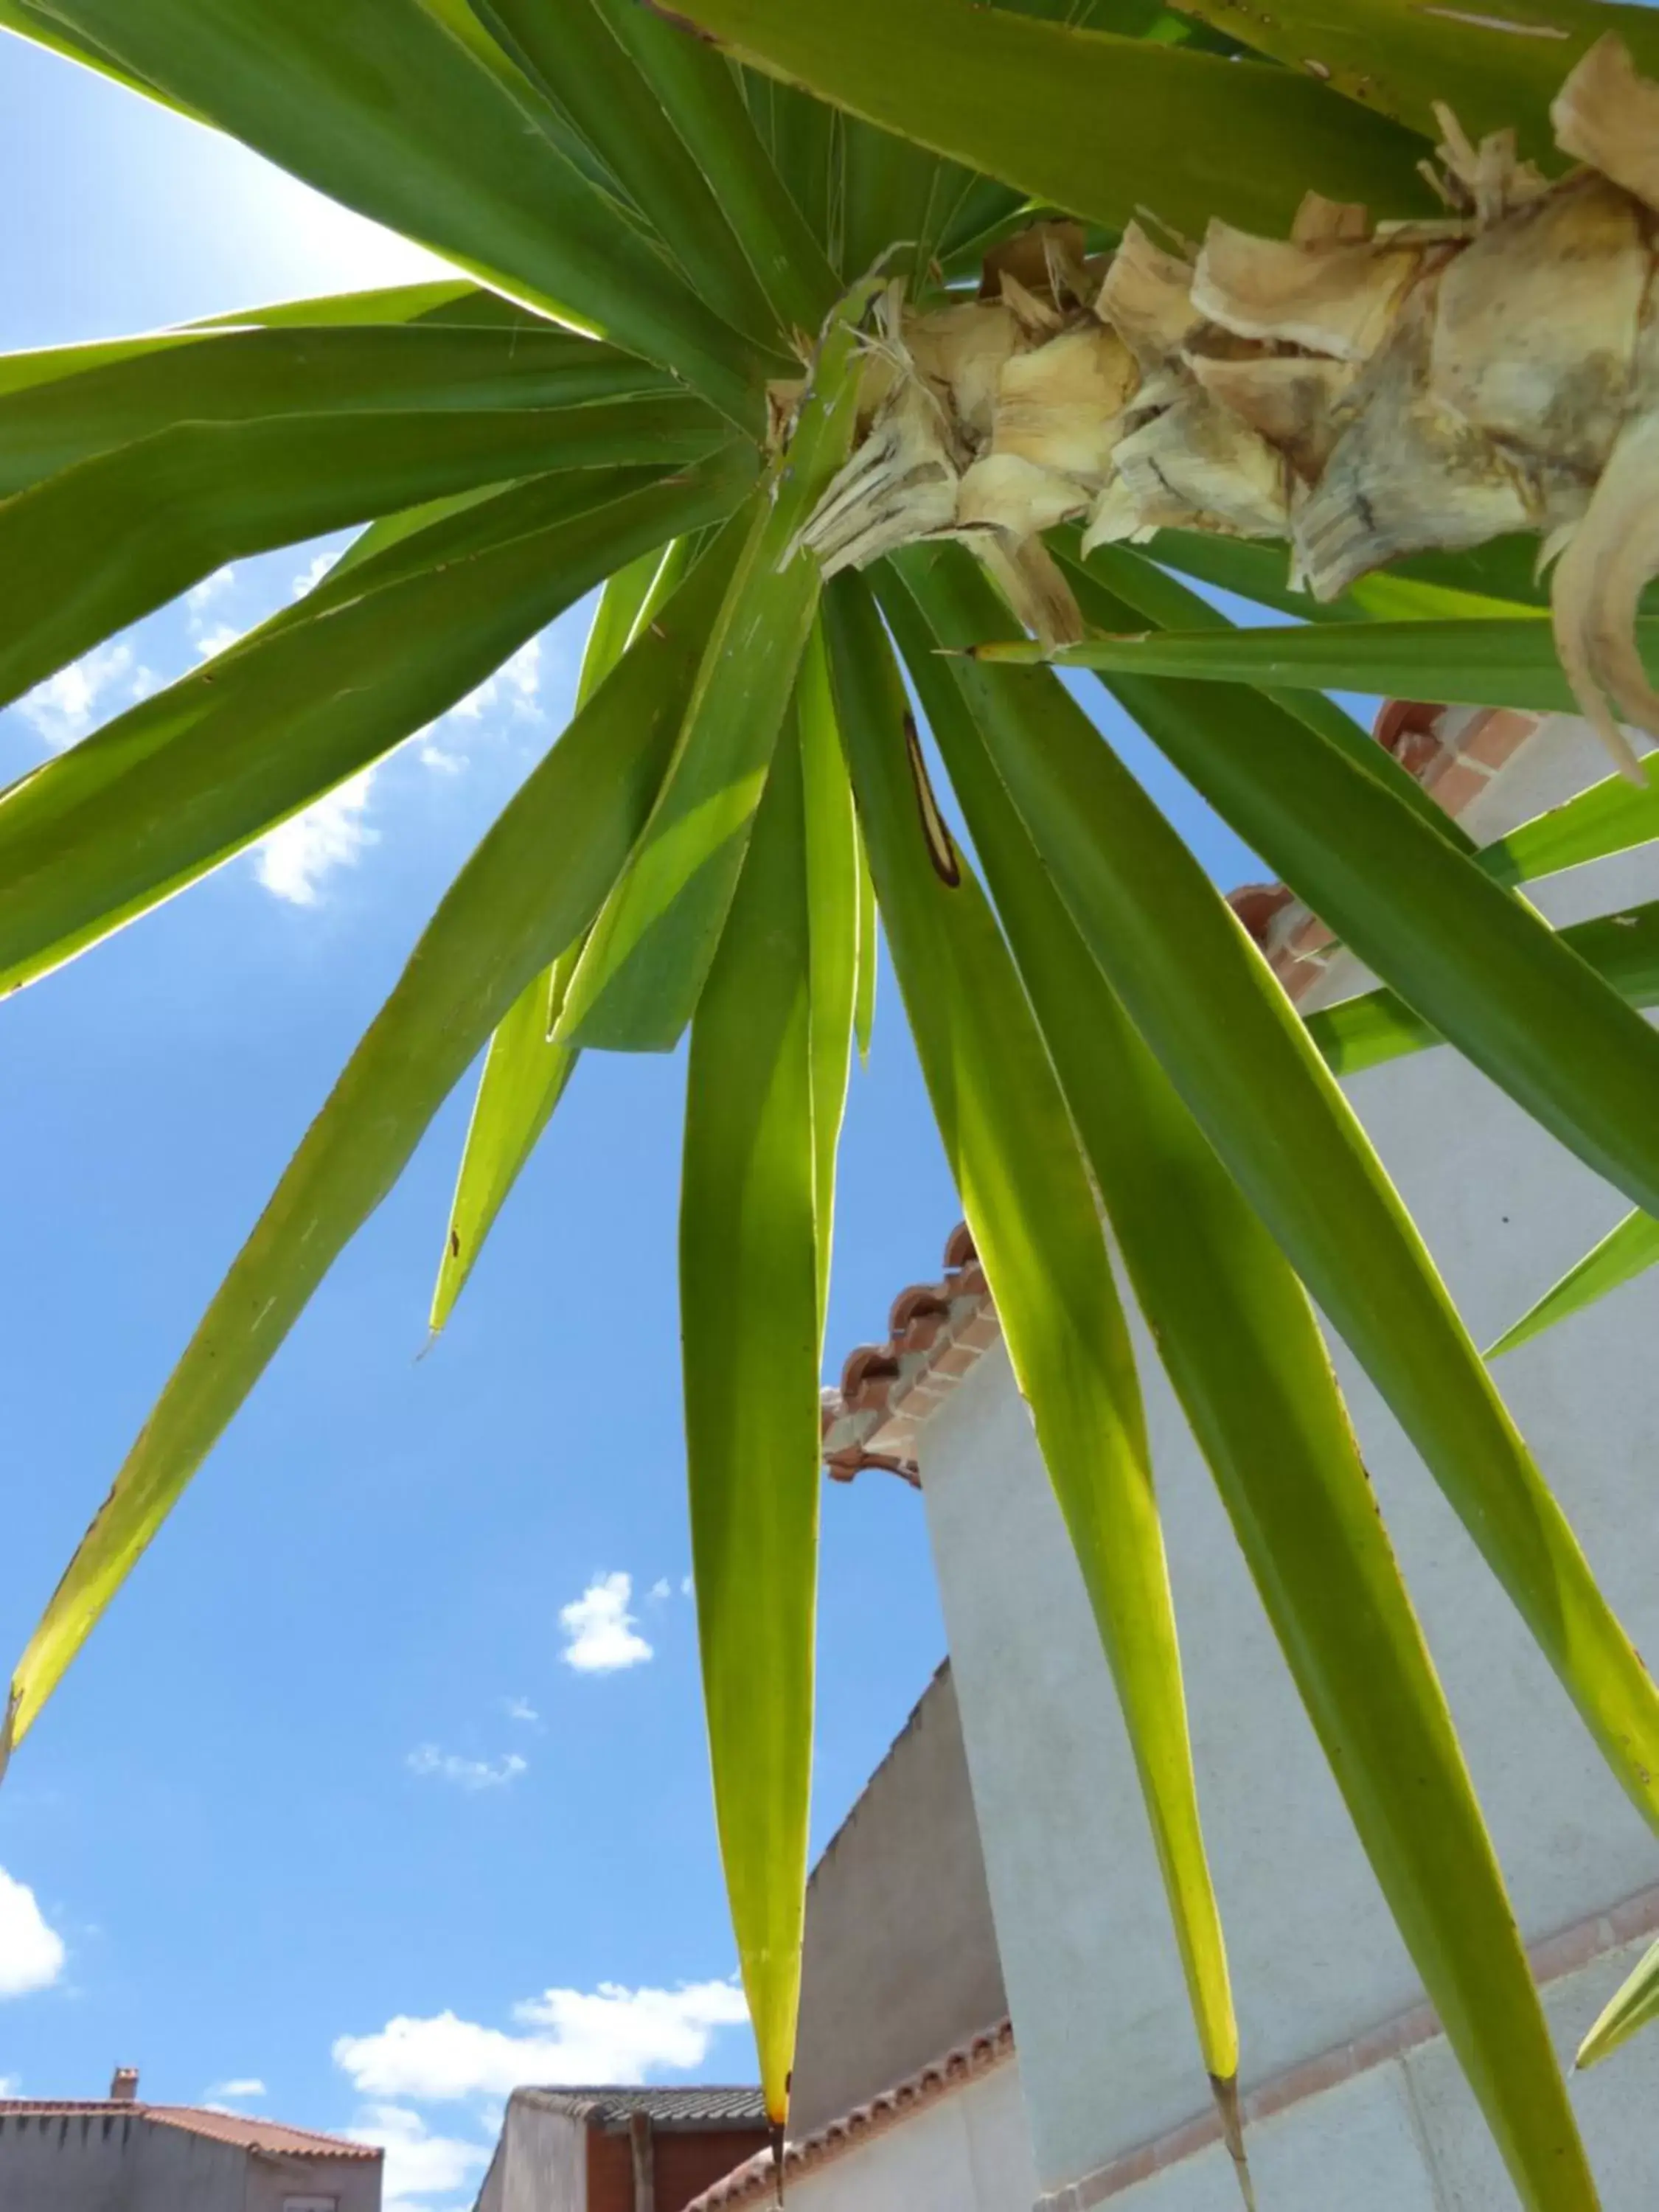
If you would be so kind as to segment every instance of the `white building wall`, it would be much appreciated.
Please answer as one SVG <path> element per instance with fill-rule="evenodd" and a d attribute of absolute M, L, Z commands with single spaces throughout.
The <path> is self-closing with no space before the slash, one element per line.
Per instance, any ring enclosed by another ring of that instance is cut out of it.
<path fill-rule="evenodd" d="M 1029 2212 L 1036 2190 L 1017 2060 L 1010 2059 L 988 2074 L 969 2081 L 866 2142 L 790 2179 L 787 2203 L 803 2212 Z"/>
<path fill-rule="evenodd" d="M 1036 2167 L 1044 2191 L 1076 2180 L 1203 2111 L 1204 2082 L 1121 1721 L 1076 1567 L 1004 1355 L 986 1356 L 922 1431 L 921 1473 L 1012 2014 L 1024 2063 Z M 1185 1656 L 1204 1811 L 1233 1965 L 1247 2087 L 1389 2020 L 1421 1995 L 1285 1669 L 1214 1491 L 1142 1331 L 1141 1363 Z M 1445 1683 L 1526 1936 L 1534 1941 L 1607 1909 L 1659 1880 L 1659 1854 L 1432 1480 L 1340 1348 L 1337 1359 L 1381 1501 Z M 1480 1342 L 1490 1340 L 1627 1208 L 1465 1062 L 1444 1048 L 1366 1073 L 1349 1088 Z M 1497 1376 L 1637 1644 L 1659 1650 L 1659 1273 L 1500 1364 Z M 1309 2176 L 1306 2198 L 1265 2192 L 1264 2203 L 1492 2212 L 1513 2202 L 1453 2080 L 1443 2046 L 1319 2099 L 1323 2137 L 1305 2135 L 1313 2106 L 1263 2128 L 1262 2154 Z M 1559 724 L 1535 738 L 1468 821 L 1483 842 L 1604 772 L 1581 730 Z M 1645 2081 L 1646 2208 L 1659 2197 L 1659 2073 L 1638 2044 L 1577 2090 L 1611 2207 L 1632 2147 L 1613 2118 Z M 1557 921 L 1659 896 L 1653 848 L 1535 888 L 1536 902 Z M 1224 2195 L 1183 2196 L 1207 2160 L 1129 2194 L 1136 2212 L 1221 2205 Z M 1619 1977 L 1611 1960 L 1551 1997 L 1582 2026 Z M 1326 995 L 1356 988 L 1352 963 Z"/>

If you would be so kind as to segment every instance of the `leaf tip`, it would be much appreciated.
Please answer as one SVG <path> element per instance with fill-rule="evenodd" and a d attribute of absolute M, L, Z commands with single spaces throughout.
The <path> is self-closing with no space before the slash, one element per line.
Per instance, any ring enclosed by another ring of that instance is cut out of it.
<path fill-rule="evenodd" d="M 1210 2081 L 1221 2123 L 1224 2138 L 1231 2158 L 1246 2212 L 1258 2212 L 1246 2151 L 1237 2076 L 1236 2073 L 1224 2076 L 1211 2074 Z"/>

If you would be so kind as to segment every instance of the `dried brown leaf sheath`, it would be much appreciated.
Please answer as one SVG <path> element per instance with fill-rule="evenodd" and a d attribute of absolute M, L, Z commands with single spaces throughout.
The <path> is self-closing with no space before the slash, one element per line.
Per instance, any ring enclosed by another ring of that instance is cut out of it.
<path fill-rule="evenodd" d="M 1510 132 L 1472 144 L 1444 110 L 1437 180 L 1449 212 L 1436 222 L 1370 225 L 1364 210 L 1309 195 L 1287 240 L 1258 240 L 1216 222 L 1192 260 L 1164 249 L 1133 224 L 1102 273 L 1071 226 L 1043 225 L 998 249 L 978 300 L 914 316 L 890 293 L 866 368 L 866 435 L 802 535 L 829 572 L 934 535 L 960 537 L 981 556 L 1025 623 L 1050 643 L 1081 632 L 1076 609 L 1038 534 L 1061 520 L 1084 520 L 1087 542 L 1143 538 L 1166 526 L 1291 539 L 1294 579 L 1322 599 L 1407 552 L 1471 547 L 1504 532 L 1537 531 L 1556 555 L 1555 633 L 1572 688 L 1622 766 L 1634 768 L 1620 716 L 1659 737 L 1659 706 L 1633 644 L 1636 605 L 1659 566 L 1659 87 L 1640 78 L 1620 41 L 1607 36 L 1574 69 L 1553 108 L 1559 145 L 1586 165 L 1553 185 L 1516 157 Z"/>

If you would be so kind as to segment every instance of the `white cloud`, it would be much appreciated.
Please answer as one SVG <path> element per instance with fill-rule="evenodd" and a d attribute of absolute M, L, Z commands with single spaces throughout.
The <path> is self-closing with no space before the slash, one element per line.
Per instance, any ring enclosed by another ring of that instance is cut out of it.
<path fill-rule="evenodd" d="M 228 564 L 216 571 L 191 588 L 185 596 L 188 608 L 199 611 L 234 585 L 235 571 L 234 564 Z"/>
<path fill-rule="evenodd" d="M 422 1745 L 407 1755 L 405 1763 L 411 1773 L 435 1778 L 466 1791 L 474 1792 L 507 1786 L 527 1771 L 527 1762 L 517 1753 L 507 1753 L 500 1760 L 469 1759 L 454 1753 L 441 1752 L 437 1746 L 429 1743 Z"/>
<path fill-rule="evenodd" d="M 264 2081 L 257 2077 L 232 2077 L 210 2086 L 204 2094 L 205 2100 L 239 2100 L 264 2098 L 267 2093 Z"/>
<path fill-rule="evenodd" d="M 469 764 L 466 756 L 463 753 L 446 749 L 428 737 L 419 746 L 417 755 L 421 763 L 433 772 L 447 776 L 457 775 L 465 770 Z"/>
<path fill-rule="evenodd" d="M 541 684 L 542 640 L 534 636 L 514 653 L 491 677 L 449 710 L 453 715 L 476 720 L 503 701 L 515 715 L 535 716 Z"/>
<path fill-rule="evenodd" d="M 21 2078 L 13 2075 L 0 2075 L 0 2099 L 16 2097 L 21 2092 Z"/>
<path fill-rule="evenodd" d="M 325 550 L 315 555 L 307 567 L 291 580 L 291 595 L 296 600 L 302 598 L 313 589 L 328 570 L 333 566 L 337 556 L 331 550 Z"/>
<path fill-rule="evenodd" d="M 193 626 L 195 647 L 198 653 L 204 659 L 216 657 L 239 642 L 247 633 L 246 627 L 240 628 L 226 623 L 221 623 L 206 629 Z"/>
<path fill-rule="evenodd" d="M 560 1620 L 568 1640 L 562 1656 L 573 1668 L 584 1673 L 605 1673 L 624 1669 L 649 1661 L 653 1656 L 653 1647 L 637 1632 L 637 1622 L 629 1609 L 632 1591 L 631 1577 L 624 1571 L 597 1576 L 579 1598 L 561 1607 Z"/>
<path fill-rule="evenodd" d="M 513 2009 L 519 2033 L 462 2020 L 451 2010 L 427 2018 L 396 2016 L 375 2034 L 337 2039 L 331 2055 L 362 2095 L 433 2102 L 506 2094 L 526 2082 L 550 2086 L 597 2081 L 636 2085 L 660 2069 L 690 2071 L 702 2066 L 718 2031 L 743 2024 L 749 2015 L 741 1990 L 731 1981 L 711 1981 L 671 1989 L 636 1989 L 605 1983 L 592 1992 L 555 1989 Z"/>
<path fill-rule="evenodd" d="M 647 1594 L 648 1599 L 653 1602 L 664 1602 L 672 1596 L 672 1585 L 666 1577 L 661 1577 L 653 1583 Z"/>
<path fill-rule="evenodd" d="M 508 1717 L 515 1721 L 529 1723 L 538 1723 L 541 1716 L 527 1698 L 514 1697 L 504 1700 L 504 1709 Z"/>
<path fill-rule="evenodd" d="M 690 1574 L 682 1578 L 680 1587 L 682 1595 L 690 1598 L 694 1594 L 694 1580 Z"/>
<path fill-rule="evenodd" d="M 366 769 L 270 833 L 253 848 L 258 880 L 275 896 L 299 906 L 317 904 L 320 881 L 336 868 L 355 865 L 364 848 L 378 842 L 378 833 L 364 822 L 374 769 Z"/>
<path fill-rule="evenodd" d="M 51 750 L 60 751 L 83 737 L 93 725 L 100 701 L 112 685 L 134 671 L 134 654 L 129 644 L 117 643 L 100 646 L 44 681 L 18 701 L 19 709 Z"/>
<path fill-rule="evenodd" d="M 58 1980 L 65 1962 L 65 1948 L 60 1936 L 46 1923 L 32 1889 L 0 1868 L 0 1999 L 15 1998 L 48 1988 Z"/>
<path fill-rule="evenodd" d="M 386 2153 L 384 2171 L 385 2212 L 419 2212 L 424 2200 L 467 2189 L 489 2162 L 492 2148 L 486 2144 L 432 2133 L 416 2112 L 389 2102 L 369 2105 L 344 2132 L 351 2141 L 383 2147 Z"/>

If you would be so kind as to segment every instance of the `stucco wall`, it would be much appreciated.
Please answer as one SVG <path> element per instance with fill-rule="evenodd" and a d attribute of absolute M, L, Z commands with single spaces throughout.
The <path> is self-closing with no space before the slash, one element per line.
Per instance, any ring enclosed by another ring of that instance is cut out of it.
<path fill-rule="evenodd" d="M 1439 2039 L 1261 2123 L 1249 2131 L 1250 2156 L 1260 2203 L 1279 2212 L 1483 2212 L 1514 2203 L 1496 2151 L 1447 2045 Z M 1659 2038 L 1636 2041 L 1613 2063 L 1573 2082 L 1573 2096 L 1596 2166 L 1603 2212 L 1650 2212 L 1656 2197 L 1656 2130 L 1659 2128 Z M 1110 2212 L 1237 2212 L 1238 2194 L 1230 2160 L 1218 2144 L 1109 2199 Z M 1572 2050 L 1617 1982 L 1643 1953 L 1641 1940 L 1546 1988 L 1545 2009 L 1559 2048 Z"/>
<path fill-rule="evenodd" d="M 125 2212 L 121 2200 L 143 2126 L 136 2116 L 97 2114 L 55 2117 L 0 2115 L 0 2212 Z"/>
<path fill-rule="evenodd" d="M 787 2202 L 804 2212 L 1030 2212 L 1036 2187 L 1017 2062 L 1012 2059 L 868 2142 L 790 2181 Z"/>
<path fill-rule="evenodd" d="M 477 2203 L 477 2212 L 587 2212 L 586 2130 L 583 2122 L 541 2103 L 533 2090 L 519 2090 L 510 2097 L 495 2155 Z"/>
<path fill-rule="evenodd" d="M 0 2117 L 0 2212 L 279 2212 L 289 2196 L 321 2195 L 337 2199 L 337 2212 L 380 2212 L 381 2167 L 370 2161 L 263 2158 L 174 2126 L 146 2120 L 142 2113 Z"/>
<path fill-rule="evenodd" d="M 243 2212 L 281 2212 L 289 2198 L 315 2196 L 336 2200 L 337 2212 L 381 2212 L 383 2163 L 354 2160 L 280 2158 L 256 2153 L 247 2157 Z"/>
<path fill-rule="evenodd" d="M 792 2100 L 792 2133 L 805 2136 L 912 2074 L 1004 2016 L 1006 2007 L 963 1751 L 955 1690 L 948 1668 L 941 1670 L 813 1872 L 807 1896 L 800 2033 Z"/>
<path fill-rule="evenodd" d="M 1004 1967 L 1025 2075 L 1037 2167 L 1046 2189 L 1088 2172 L 1202 2109 L 1202 2078 L 1121 1728 L 1080 1583 L 1005 1358 L 987 1356 L 922 1432 L 923 1482 Z M 1204 1808 L 1232 1957 L 1249 2082 L 1325 2050 L 1414 2002 L 1416 1983 L 1302 1713 L 1215 1495 L 1142 1332 L 1142 1367 L 1183 1643 Z M 1422 1466 L 1345 1354 L 1338 1352 L 1367 1460 L 1457 1718 L 1525 1932 L 1541 1936 L 1646 1887 L 1659 1872 L 1651 1838 L 1603 1767 L 1548 1670 Z M 1350 1090 L 1480 1341 L 1492 1338 L 1626 1208 L 1453 1053 L 1443 1048 L 1360 1076 Z M 1659 1647 L 1659 1274 L 1501 1364 L 1497 1376 L 1638 1644 Z M 1484 838 L 1604 771 L 1579 732 L 1559 726 L 1534 743 L 1473 819 Z M 1558 921 L 1659 894 L 1651 848 L 1537 889 L 1537 902 Z M 1476 2181 L 1454 2202 L 1464 2212 L 1510 2203 Z M 1613 2060 L 1601 2081 L 1648 2063 L 1636 2054 Z M 1654 2115 L 1648 2171 L 1659 2173 L 1659 2113 Z"/>

